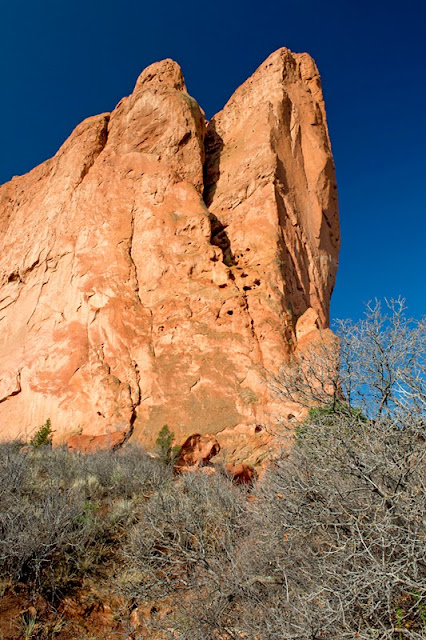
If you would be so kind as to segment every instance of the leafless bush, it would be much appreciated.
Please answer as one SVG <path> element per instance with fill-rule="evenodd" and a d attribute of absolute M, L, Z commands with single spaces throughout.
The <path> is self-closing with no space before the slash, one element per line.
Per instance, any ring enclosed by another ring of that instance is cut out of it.
<path fill-rule="evenodd" d="M 426 593 L 426 573 L 425 552 L 426 524 L 425 517 L 426 499 L 425 446 L 418 437 L 417 424 L 413 430 L 408 426 L 403 434 L 393 425 L 377 422 L 373 425 L 356 416 L 344 415 L 322 418 L 318 414 L 304 428 L 291 454 L 278 462 L 257 489 L 258 502 L 253 503 L 252 544 L 246 543 L 247 553 L 240 558 L 240 573 L 245 584 L 250 584 L 250 600 L 259 604 L 246 608 L 252 618 L 247 629 L 261 638 L 342 638 L 346 637 L 377 638 L 394 638 L 397 631 L 415 639 L 426 632 L 422 615 Z"/>
<path fill-rule="evenodd" d="M 18 444 L 0 445 L 0 575 L 3 580 L 30 582 L 37 588 L 47 588 L 53 592 L 67 587 L 77 578 L 102 561 L 102 547 L 115 544 L 115 537 L 132 518 L 135 504 L 145 501 L 157 488 L 170 481 L 170 471 L 139 448 L 127 448 L 118 454 L 101 453 L 90 455 L 71 453 L 64 449 L 33 449 L 21 451 Z"/>
<path fill-rule="evenodd" d="M 291 452 L 278 461 L 257 489 L 258 502 L 254 502 L 250 551 L 241 557 L 243 582 L 252 583 L 249 593 L 251 601 L 259 604 L 247 608 L 250 620 L 247 630 L 260 638 L 384 638 L 403 637 L 418 638 L 426 636 L 426 516 L 426 450 L 425 446 L 426 406 L 425 348 L 426 342 L 426 324 L 406 319 L 402 300 L 390 303 L 390 315 L 383 314 L 378 304 L 368 309 L 366 318 L 358 323 L 340 322 L 341 366 L 339 372 L 324 366 L 316 368 L 317 357 L 327 358 L 327 347 L 304 354 L 303 362 L 295 363 L 278 389 L 283 396 L 316 405 L 305 422 L 298 427 L 296 441 Z M 313 374 L 316 370 L 326 375 L 322 380 Z M 337 392 L 318 396 L 326 388 Z"/>
<path fill-rule="evenodd" d="M 125 549 L 126 571 L 122 578 L 124 587 L 129 595 L 140 597 L 162 596 L 179 590 L 202 589 L 213 590 L 221 579 L 224 563 L 230 562 L 244 526 L 245 500 L 245 490 L 235 486 L 228 478 L 219 474 L 207 476 L 199 472 L 185 474 L 176 482 L 154 495 L 149 502 L 140 509 L 137 522 L 130 533 L 129 541 Z"/>
<path fill-rule="evenodd" d="M 128 445 L 115 455 L 115 465 L 113 477 L 115 488 L 115 493 L 121 497 L 129 498 L 133 495 L 143 495 L 147 497 L 153 492 L 159 490 L 171 481 L 173 473 L 173 469 L 169 466 L 165 465 L 159 460 L 148 455 L 142 448 L 135 445 Z"/>
<path fill-rule="evenodd" d="M 0 566 L 2 578 L 11 580 L 40 582 L 43 570 L 51 566 L 60 554 L 83 549 L 91 533 L 92 519 L 82 488 L 63 488 L 52 478 L 42 478 L 36 467 L 42 454 L 26 455 L 9 451 L 7 455 L 2 455 L 3 483 L 0 498 Z"/>

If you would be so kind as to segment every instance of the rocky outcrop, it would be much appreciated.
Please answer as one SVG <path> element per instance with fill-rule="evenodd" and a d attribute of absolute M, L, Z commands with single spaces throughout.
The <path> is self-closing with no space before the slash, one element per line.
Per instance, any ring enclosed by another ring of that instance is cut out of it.
<path fill-rule="evenodd" d="M 212 458 L 218 454 L 220 450 L 220 446 L 216 438 L 207 435 L 193 434 L 186 439 L 179 451 L 175 466 L 177 470 L 184 468 L 195 467 L 201 467 L 209 463 Z"/>
<path fill-rule="evenodd" d="M 67 447 L 69 451 L 73 451 L 85 453 L 93 453 L 99 451 L 115 451 L 122 447 L 128 435 L 126 431 L 118 431 L 100 435 L 75 435 L 70 437 L 67 442 Z"/>
<path fill-rule="evenodd" d="M 89 437 L 120 433 L 151 445 L 166 422 L 181 442 L 192 433 L 213 434 L 216 438 L 274 422 L 282 407 L 270 394 L 264 379 L 278 372 L 286 356 L 297 348 L 298 331 L 306 335 L 328 325 L 329 302 L 336 274 L 339 237 L 335 178 L 318 72 L 310 56 L 279 49 L 235 93 L 225 107 L 206 125 L 202 110 L 187 92 L 179 65 L 169 59 L 152 65 L 141 74 L 131 95 L 120 102 L 112 113 L 89 118 L 79 125 L 53 158 L 0 188 L 0 434 L 2 438 L 27 437 L 50 416 L 58 443 L 78 434 Z"/>

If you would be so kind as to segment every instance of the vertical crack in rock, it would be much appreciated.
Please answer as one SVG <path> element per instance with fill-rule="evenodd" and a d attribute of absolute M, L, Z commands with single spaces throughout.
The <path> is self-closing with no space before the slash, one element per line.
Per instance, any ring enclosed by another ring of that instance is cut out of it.
<path fill-rule="evenodd" d="M 128 243 L 128 254 L 131 264 L 133 268 L 135 281 L 135 292 L 139 303 L 142 304 L 139 291 L 139 282 L 137 268 L 133 256 L 133 245 L 135 222 L 135 211 L 136 205 L 134 201 L 130 213 L 131 218 L 130 222 L 131 226 L 131 231 Z"/>
<path fill-rule="evenodd" d="M 128 255 L 134 275 L 135 283 L 135 292 L 139 306 L 144 309 L 148 309 L 150 316 L 150 340 L 152 351 L 154 351 L 152 340 L 153 318 L 152 310 L 143 304 L 140 295 L 140 287 L 138 274 L 138 270 L 133 253 L 133 246 L 135 230 L 135 214 L 137 209 L 136 204 L 136 195 L 130 212 L 130 219 L 131 231 L 128 243 Z M 136 398 L 134 399 L 131 392 L 132 405 L 131 414 L 129 422 L 129 429 L 123 444 L 125 444 L 131 437 L 133 435 L 134 427 L 137 417 L 137 410 L 141 403 L 142 397 L 140 382 L 140 374 L 138 362 L 131 357 L 131 365 L 134 371 L 136 380 Z"/>
<path fill-rule="evenodd" d="M 224 144 L 222 139 L 219 135 L 216 130 L 213 119 L 208 126 L 204 141 L 204 152 L 203 181 L 204 185 L 203 196 L 204 202 L 209 213 L 210 225 L 211 230 L 210 243 L 215 246 L 219 247 L 222 251 L 223 261 L 226 266 L 230 267 L 235 264 L 235 259 L 232 251 L 230 239 L 226 231 L 226 225 L 213 213 L 209 210 L 209 206 L 212 204 L 220 174 L 220 168 L 221 154 L 224 148 Z"/>
<path fill-rule="evenodd" d="M 204 150 L 203 181 L 204 185 L 203 196 L 204 202 L 208 210 L 213 201 L 216 190 L 216 186 L 220 176 L 220 166 L 221 156 L 224 146 L 223 140 L 216 131 L 214 121 L 211 121 L 207 129 L 204 141 Z M 229 237 L 226 231 L 226 226 L 216 215 L 209 211 L 209 215 L 211 231 L 210 242 L 211 244 L 220 248 L 222 252 L 223 260 L 224 264 L 230 267 L 236 263 L 233 254 Z"/>
<path fill-rule="evenodd" d="M 129 428 L 125 438 L 121 446 L 128 442 L 133 434 L 135 422 L 137 418 L 137 410 L 141 402 L 140 374 L 139 371 L 138 363 L 132 359 L 131 363 L 136 375 L 137 393 L 136 401 L 132 401 L 132 409 L 130 418 L 129 423 Z"/>
<path fill-rule="evenodd" d="M 258 349 L 259 358 L 261 367 L 264 369 L 264 361 L 262 349 L 260 341 L 256 331 L 255 324 L 253 317 L 250 311 L 248 298 L 247 293 L 244 289 L 242 291 L 239 289 L 241 295 L 242 295 L 244 302 L 244 307 L 250 321 L 250 327 L 252 335 L 257 345 Z"/>
<path fill-rule="evenodd" d="M 224 142 L 216 129 L 214 119 L 209 122 L 204 140 L 204 153 L 203 180 L 204 186 L 203 197 L 207 208 L 209 208 L 213 201 L 220 176 L 220 169 L 221 155 L 224 148 Z"/>

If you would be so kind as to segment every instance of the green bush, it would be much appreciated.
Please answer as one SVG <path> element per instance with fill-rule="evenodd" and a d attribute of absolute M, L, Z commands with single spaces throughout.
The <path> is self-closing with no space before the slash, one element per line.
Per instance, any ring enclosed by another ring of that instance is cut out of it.
<path fill-rule="evenodd" d="M 160 431 L 156 440 L 156 445 L 159 452 L 160 460 L 167 465 L 173 465 L 180 451 L 180 446 L 177 445 L 173 446 L 174 437 L 174 433 L 170 431 L 168 425 L 164 425 Z"/>
<path fill-rule="evenodd" d="M 355 418 L 365 422 L 367 421 L 361 409 L 351 406 L 347 403 L 337 399 L 333 404 L 327 404 L 317 407 L 310 408 L 308 414 L 308 420 L 313 421 L 323 420 L 329 418 L 337 418 L 338 416 Z"/>
<path fill-rule="evenodd" d="M 51 445 L 52 431 L 50 418 L 47 418 L 46 422 L 44 423 L 30 440 L 29 444 L 33 447 L 36 448 L 47 445 Z"/>

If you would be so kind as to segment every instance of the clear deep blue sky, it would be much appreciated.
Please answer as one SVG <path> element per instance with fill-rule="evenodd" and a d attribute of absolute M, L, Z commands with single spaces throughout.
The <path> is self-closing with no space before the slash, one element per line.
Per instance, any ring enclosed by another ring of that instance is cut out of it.
<path fill-rule="evenodd" d="M 0 70 L 2 97 L 0 104 L 0 184 L 26 171 L 54 154 L 73 128 L 87 116 L 111 110 L 124 95 L 129 95 L 142 68 L 168 56 L 181 63 L 189 90 L 210 117 L 223 106 L 232 93 L 272 51 L 284 45 L 297 52 L 307 51 L 315 58 L 321 74 L 338 180 L 342 241 L 338 279 L 332 302 L 332 317 L 360 317 L 364 301 L 377 297 L 404 295 L 412 316 L 426 315 L 426 189 L 426 5 L 422 0 L 388 1 L 263 1 L 161 2 L 94 0 L 2 0 L 0 11 Z"/>

